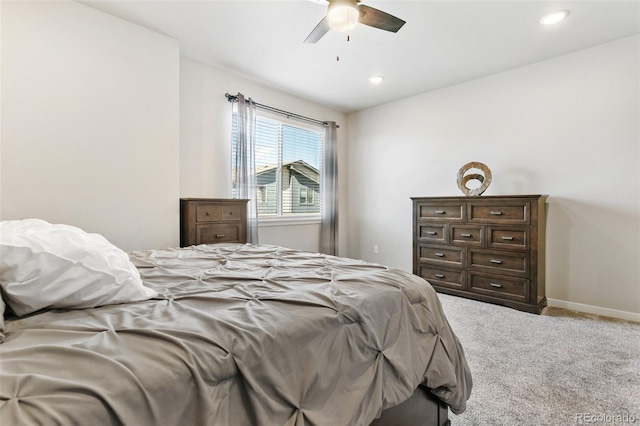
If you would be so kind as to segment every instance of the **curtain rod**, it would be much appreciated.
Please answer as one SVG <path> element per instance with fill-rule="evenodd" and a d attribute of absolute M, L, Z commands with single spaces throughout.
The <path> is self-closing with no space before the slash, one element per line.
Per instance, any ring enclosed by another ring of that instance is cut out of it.
<path fill-rule="evenodd" d="M 257 108 L 258 108 L 285 116 L 288 118 L 292 118 L 317 124 L 325 126 L 328 125 L 328 121 L 322 121 L 296 114 L 255 102 L 254 103 Z M 238 100 L 237 96 L 226 93 L 225 92 L 225 96 L 229 102 L 237 102 Z M 337 125 L 335 126 L 338 128 L 341 126 Z"/>

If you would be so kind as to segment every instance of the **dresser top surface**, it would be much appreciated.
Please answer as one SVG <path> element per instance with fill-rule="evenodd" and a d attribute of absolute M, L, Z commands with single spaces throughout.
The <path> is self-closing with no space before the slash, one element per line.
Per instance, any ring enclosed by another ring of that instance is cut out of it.
<path fill-rule="evenodd" d="M 224 202 L 246 202 L 250 200 L 246 199 L 224 198 L 180 198 L 180 201 L 189 202 L 207 202 L 211 203 Z"/>
<path fill-rule="evenodd" d="M 541 194 L 525 194 L 521 195 L 495 195 L 473 196 L 432 196 L 414 197 L 410 197 L 413 201 L 420 200 L 466 200 L 470 201 L 487 200 L 510 199 L 532 199 L 547 198 L 549 195 Z"/>

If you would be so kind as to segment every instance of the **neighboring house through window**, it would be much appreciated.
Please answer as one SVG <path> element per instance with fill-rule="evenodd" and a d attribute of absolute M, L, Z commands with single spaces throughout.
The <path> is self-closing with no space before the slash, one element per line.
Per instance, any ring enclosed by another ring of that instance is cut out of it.
<path fill-rule="evenodd" d="M 324 136 L 324 129 L 319 126 L 294 125 L 267 116 L 257 115 L 256 120 L 256 160 L 258 216 L 262 218 L 288 218 L 320 214 L 320 202 L 321 180 L 320 171 L 322 147 Z M 235 163 L 236 143 L 236 118 L 234 113 L 232 141 L 232 178 L 235 192 L 235 171 L 233 167 Z"/>

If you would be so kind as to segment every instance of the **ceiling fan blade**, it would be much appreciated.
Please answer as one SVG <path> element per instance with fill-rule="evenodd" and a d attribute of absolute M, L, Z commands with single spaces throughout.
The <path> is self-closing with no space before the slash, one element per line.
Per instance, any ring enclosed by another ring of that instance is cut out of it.
<path fill-rule="evenodd" d="M 317 25 L 307 37 L 304 41 L 304 43 L 315 43 L 323 37 L 330 29 L 329 23 L 326 15 Z"/>
<path fill-rule="evenodd" d="M 361 4 L 358 7 L 360 12 L 359 21 L 360 23 L 365 25 L 395 33 L 406 23 L 405 21 L 387 13 L 371 7 Z"/>

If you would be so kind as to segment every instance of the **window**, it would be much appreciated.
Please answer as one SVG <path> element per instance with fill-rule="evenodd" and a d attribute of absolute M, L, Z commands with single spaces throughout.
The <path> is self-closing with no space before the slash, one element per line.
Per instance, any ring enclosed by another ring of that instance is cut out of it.
<path fill-rule="evenodd" d="M 258 216 L 262 218 L 292 218 L 298 216 L 318 215 L 320 211 L 321 171 L 321 155 L 325 129 L 319 126 L 297 126 L 267 116 L 259 115 L 256 119 L 256 161 Z M 237 129 L 236 114 L 233 118 L 232 141 L 232 172 L 233 190 L 235 195 L 235 171 L 236 135 Z"/>
<path fill-rule="evenodd" d="M 312 190 L 308 188 L 300 188 L 300 195 L 299 200 L 300 198 L 300 204 L 313 204 L 314 202 L 313 190 Z"/>

